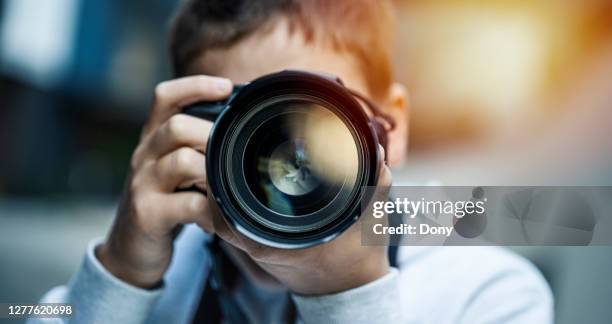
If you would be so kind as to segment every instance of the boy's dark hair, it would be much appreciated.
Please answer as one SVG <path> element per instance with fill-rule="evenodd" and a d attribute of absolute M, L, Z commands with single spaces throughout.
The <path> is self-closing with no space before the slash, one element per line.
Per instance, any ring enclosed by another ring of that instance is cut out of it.
<path fill-rule="evenodd" d="M 362 66 L 371 92 L 376 97 L 383 97 L 393 80 L 391 62 L 394 22 L 390 0 L 188 0 L 183 3 L 173 22 L 170 38 L 170 54 L 175 75 L 179 76 L 191 74 L 195 60 L 208 50 L 229 48 L 255 32 L 265 32 L 267 26 L 279 21 L 275 18 L 287 18 L 290 33 L 301 32 L 306 42 L 322 41 L 337 51 L 348 53 L 355 56 Z"/>

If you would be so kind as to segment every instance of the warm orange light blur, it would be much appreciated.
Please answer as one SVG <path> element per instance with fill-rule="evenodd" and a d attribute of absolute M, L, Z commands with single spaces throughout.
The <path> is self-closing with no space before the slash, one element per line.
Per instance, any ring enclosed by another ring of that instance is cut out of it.
<path fill-rule="evenodd" d="M 399 47 L 397 53 L 397 75 L 409 86 L 412 102 L 412 149 L 430 149 L 436 146 L 462 141 L 480 141 L 501 136 L 512 136 L 541 125 L 542 121 L 566 108 L 558 104 L 556 99 L 565 93 L 589 57 L 606 38 L 612 28 L 601 15 L 609 5 L 599 1 L 578 2 L 521 1 L 398 1 L 399 13 Z"/>

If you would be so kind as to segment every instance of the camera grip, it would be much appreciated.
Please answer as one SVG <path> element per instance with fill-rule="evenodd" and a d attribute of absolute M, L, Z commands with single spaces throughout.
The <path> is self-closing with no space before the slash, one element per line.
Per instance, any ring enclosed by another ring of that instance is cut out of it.
<path fill-rule="evenodd" d="M 221 113 L 226 109 L 228 105 L 233 99 L 248 83 L 244 83 L 240 84 L 235 84 L 232 92 L 230 96 L 224 100 L 209 102 L 198 102 L 183 108 L 182 113 L 192 116 L 215 122 Z"/>
<path fill-rule="evenodd" d="M 227 106 L 227 100 L 222 101 L 208 102 L 199 102 L 191 105 L 184 108 L 182 112 L 188 115 L 200 118 L 214 122 L 221 113 Z"/>

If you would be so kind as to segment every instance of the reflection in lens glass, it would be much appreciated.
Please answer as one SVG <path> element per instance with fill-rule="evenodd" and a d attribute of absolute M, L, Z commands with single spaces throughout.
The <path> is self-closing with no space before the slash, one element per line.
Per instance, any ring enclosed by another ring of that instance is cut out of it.
<path fill-rule="evenodd" d="M 319 178 L 325 179 L 331 183 L 339 184 L 345 181 L 346 177 L 352 176 L 353 181 L 357 172 L 358 164 L 357 149 L 355 141 L 351 133 L 345 124 L 340 118 L 330 111 L 318 105 L 311 105 L 309 114 L 301 121 L 303 127 L 293 130 L 295 135 L 303 138 L 308 145 L 308 152 L 312 162 L 312 168 Z"/>
<path fill-rule="evenodd" d="M 272 153 L 271 157 L 267 163 L 271 180 L 274 186 L 283 193 L 290 195 L 302 195 L 312 191 L 320 184 L 317 176 L 312 173 L 309 158 L 309 153 L 306 149 L 306 144 L 304 139 L 300 138 L 295 138 L 279 145 Z"/>
<path fill-rule="evenodd" d="M 244 173 L 251 192 L 262 205 L 276 213 L 288 216 L 301 216 L 319 211 L 339 197 L 348 197 L 355 187 L 359 164 L 356 143 L 351 132 L 338 116 L 323 106 L 311 102 L 299 101 L 277 103 L 280 112 L 260 123 L 249 140 L 244 157 Z"/>

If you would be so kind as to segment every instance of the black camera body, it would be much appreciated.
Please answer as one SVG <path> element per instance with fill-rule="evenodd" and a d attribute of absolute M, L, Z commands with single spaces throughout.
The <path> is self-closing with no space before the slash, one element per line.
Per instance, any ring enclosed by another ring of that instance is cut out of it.
<path fill-rule="evenodd" d="M 202 102 L 186 107 L 182 113 L 214 121 L 207 147 L 206 168 L 209 186 L 209 198 L 214 199 L 229 223 L 246 236 L 265 245 L 287 249 L 309 247 L 332 240 L 352 225 L 361 214 L 361 200 L 366 199 L 364 186 L 376 186 L 381 155 L 378 145 L 386 146 L 386 133 L 380 120 L 386 117 L 369 101 L 346 88 L 337 77 L 302 71 L 283 71 L 261 77 L 249 83 L 235 86 L 233 93 L 227 100 L 216 102 Z M 372 118 L 355 96 L 371 108 Z"/>

